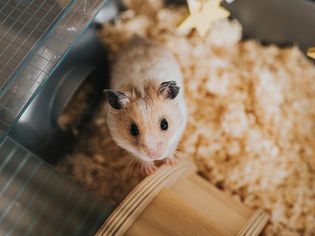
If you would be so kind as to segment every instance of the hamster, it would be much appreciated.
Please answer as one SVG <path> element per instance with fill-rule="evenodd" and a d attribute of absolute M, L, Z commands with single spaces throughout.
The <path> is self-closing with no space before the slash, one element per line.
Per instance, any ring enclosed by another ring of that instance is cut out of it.
<path fill-rule="evenodd" d="M 118 52 L 113 64 L 111 74 L 111 82 L 110 89 L 104 90 L 109 106 L 107 117 L 107 122 L 112 138 L 119 146 L 127 151 L 137 158 L 141 163 L 140 174 L 145 176 L 151 174 L 156 170 L 155 161 L 163 159 L 165 164 L 175 164 L 174 154 L 187 123 L 187 116 L 186 105 L 184 97 L 183 78 L 179 65 L 173 55 L 166 48 L 148 40 L 141 38 L 135 38 Z"/>

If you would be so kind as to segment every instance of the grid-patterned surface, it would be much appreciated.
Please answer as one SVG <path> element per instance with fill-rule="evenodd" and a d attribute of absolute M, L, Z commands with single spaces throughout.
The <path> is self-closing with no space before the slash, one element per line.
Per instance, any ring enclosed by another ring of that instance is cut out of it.
<path fill-rule="evenodd" d="M 42 161 L 18 145 L 7 137 L 0 146 L 0 235 L 21 235 L 25 236 L 64 235 L 82 235 L 86 236 L 95 234 L 95 233 L 109 215 L 114 208 L 114 204 L 110 201 L 101 200 L 90 194 L 83 188 L 55 172 L 47 165 Z"/>
<path fill-rule="evenodd" d="M 62 14 L 66 6 L 62 7 L 57 2 L 36 0 L 28 2 L 29 1 L 10 1 L 0 0 L 0 19 L 1 23 L 0 28 L 0 36 L 1 34 L 0 43 L 1 50 L 0 57 L 0 87 L 3 88 L 6 83 L 26 56 L 32 49 L 58 16 Z"/>
<path fill-rule="evenodd" d="M 6 135 L 16 120 L 19 115 L 35 95 L 38 89 L 49 77 L 55 67 L 62 59 L 90 22 L 102 5 L 104 0 L 20 0 L 0 0 L 0 105 L 0 139 Z"/>

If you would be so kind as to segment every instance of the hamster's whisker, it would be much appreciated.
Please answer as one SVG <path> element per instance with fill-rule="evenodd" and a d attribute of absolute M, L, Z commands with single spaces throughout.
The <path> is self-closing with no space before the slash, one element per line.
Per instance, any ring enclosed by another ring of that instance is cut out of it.
<path fill-rule="evenodd" d="M 126 168 L 127 166 L 128 168 L 133 161 L 129 156 L 125 157 L 127 158 L 126 164 Z"/>
<path fill-rule="evenodd" d="M 128 156 L 129 160 L 129 161 L 127 165 L 128 170 L 127 171 L 127 176 L 130 177 L 136 166 L 138 162 L 138 159 L 130 155 Z"/>
<path fill-rule="evenodd" d="M 132 163 L 133 162 L 132 157 L 131 159 L 129 155 L 127 155 L 126 158 L 127 159 L 126 162 L 126 171 L 128 178 L 129 176 L 129 170 Z"/>
<path fill-rule="evenodd" d="M 137 160 L 138 159 L 134 158 L 132 164 L 131 169 L 130 167 L 130 172 L 133 172 L 137 164 Z M 128 174 L 131 175 L 131 174 L 132 173 Z"/>
<path fill-rule="evenodd" d="M 131 163 L 133 160 L 132 156 L 128 155 L 126 156 L 127 160 L 127 165 Z"/>
<path fill-rule="evenodd" d="M 138 170 L 140 170 L 145 163 L 145 161 L 139 159 L 138 161 L 140 169 Z M 142 171 L 137 171 L 137 177 L 139 181 L 144 177 L 140 175 L 140 172 Z"/>
<path fill-rule="evenodd" d="M 130 177 L 131 172 L 135 161 L 134 160 L 134 159 L 129 156 L 128 157 L 128 162 L 126 166 L 127 168 L 127 176 Z"/>

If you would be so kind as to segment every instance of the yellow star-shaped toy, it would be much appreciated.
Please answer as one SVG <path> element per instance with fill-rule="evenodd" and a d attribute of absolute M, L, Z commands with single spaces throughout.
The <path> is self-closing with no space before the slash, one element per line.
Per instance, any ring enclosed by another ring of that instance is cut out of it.
<path fill-rule="evenodd" d="M 178 32 L 186 32 L 194 28 L 195 28 L 202 37 L 205 36 L 211 25 L 215 21 L 228 17 L 231 14 L 227 10 L 220 6 L 221 0 L 187 0 L 190 15 L 178 28 Z"/>
<path fill-rule="evenodd" d="M 311 47 L 313 48 L 309 48 L 307 51 L 307 55 L 313 59 L 315 59 L 315 47 Z"/>

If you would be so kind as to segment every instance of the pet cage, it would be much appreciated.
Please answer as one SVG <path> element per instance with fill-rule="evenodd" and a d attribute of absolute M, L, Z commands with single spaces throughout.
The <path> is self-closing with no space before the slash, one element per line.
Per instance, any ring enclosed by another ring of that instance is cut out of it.
<path fill-rule="evenodd" d="M 105 77 L 106 54 L 102 45 L 97 39 L 95 30 L 92 25 L 94 18 L 100 9 L 109 9 L 108 1 L 99 0 L 28 0 L 24 1 L 6 0 L 0 0 L 0 46 L 1 50 L 0 61 L 0 84 L 1 88 L 0 121 L 0 235 L 93 235 L 111 212 L 115 205 L 112 201 L 99 198 L 78 185 L 55 172 L 47 162 L 54 160 L 71 145 L 71 136 L 57 128 L 56 119 L 80 84 L 88 77 Z"/>
<path fill-rule="evenodd" d="M 211 231 L 224 235 L 254 235 L 259 233 L 268 219 L 267 215 L 261 211 L 253 212 L 210 186 L 195 174 L 195 169 L 185 162 L 174 168 L 162 168 L 154 175 L 149 177 L 127 196 L 124 202 L 118 206 L 110 200 L 101 199 L 54 171 L 48 163 L 53 163 L 71 147 L 73 137 L 57 128 L 56 120 L 79 86 L 88 78 L 107 78 L 105 50 L 97 38 L 93 26 L 94 18 L 99 11 L 98 17 L 103 17 L 107 20 L 116 17 L 119 7 L 118 1 L 88 0 L 0 0 L 0 81 L 1 85 L 0 110 L 0 235 L 92 235 L 96 233 L 100 235 L 143 235 L 149 232 L 175 234 L 173 230 L 200 230 L 207 236 Z M 231 4 L 224 3 L 234 16 L 240 20 L 244 27 L 246 36 L 260 39 L 264 42 L 274 42 L 280 44 L 299 42 L 303 50 L 311 46 L 314 35 L 309 29 L 314 29 L 315 6 L 309 1 L 286 0 L 286 11 L 283 7 L 284 1 L 260 1 L 238 0 Z M 282 11 L 285 19 L 290 19 L 297 11 L 309 12 L 290 25 L 278 19 L 276 13 L 266 16 L 269 11 L 277 12 Z M 166 213 L 172 208 L 173 212 L 182 212 L 182 220 L 175 226 Z M 216 206 L 221 206 L 235 217 L 225 218 L 225 214 L 221 215 Z M 196 204 L 201 198 L 214 203 L 203 208 Z M 96 79 L 95 89 L 100 93 L 105 81 Z M 184 186 L 199 192 L 198 197 L 191 196 Z M 193 222 L 185 215 L 189 212 L 195 216 Z M 160 214 L 166 218 L 164 222 L 154 218 Z M 145 196 L 140 203 L 137 197 L 140 193 Z M 147 222 L 159 224 L 162 228 L 156 228 Z M 167 205 L 167 201 L 174 203 L 163 209 Z M 215 224 L 226 220 L 227 224 Z M 95 101 L 90 101 L 92 110 Z M 202 221 L 203 217 L 208 217 L 208 221 Z M 276 27 L 270 28 L 271 23 Z"/>

